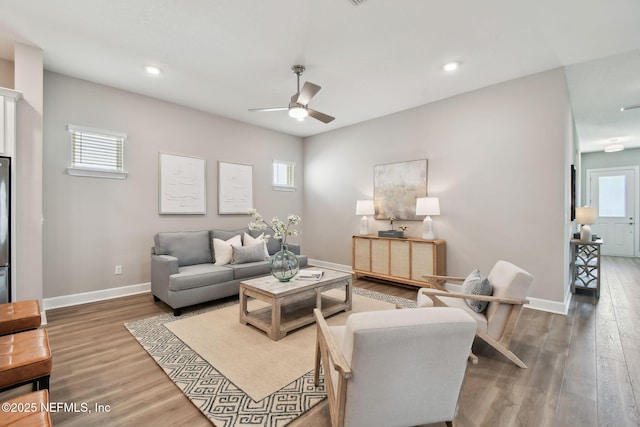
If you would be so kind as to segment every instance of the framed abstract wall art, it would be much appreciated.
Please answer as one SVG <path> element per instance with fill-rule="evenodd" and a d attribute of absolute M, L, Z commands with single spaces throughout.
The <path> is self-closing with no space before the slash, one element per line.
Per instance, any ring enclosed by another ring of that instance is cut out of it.
<path fill-rule="evenodd" d="M 205 177 L 206 165 L 205 159 L 199 158 L 159 153 L 159 214 L 206 214 L 206 181 Z"/>
<path fill-rule="evenodd" d="M 397 220 L 422 220 L 422 217 L 418 218 L 415 213 L 416 198 L 427 196 L 427 159 L 379 165 L 374 166 L 374 193 L 375 219 L 386 220 L 392 217 Z"/>
<path fill-rule="evenodd" d="M 219 161 L 218 164 L 218 214 L 247 214 L 249 209 L 253 208 L 252 177 L 252 166 L 242 164 L 230 163 Z"/>

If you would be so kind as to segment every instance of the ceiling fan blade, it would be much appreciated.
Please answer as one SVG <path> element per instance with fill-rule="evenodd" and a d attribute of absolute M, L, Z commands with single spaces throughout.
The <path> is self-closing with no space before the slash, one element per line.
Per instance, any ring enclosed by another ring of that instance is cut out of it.
<path fill-rule="evenodd" d="M 296 102 L 303 105 L 307 105 L 311 99 L 321 88 L 321 87 L 310 82 L 305 82 L 305 83 L 297 98 Z"/>
<path fill-rule="evenodd" d="M 326 124 L 334 120 L 336 118 L 326 114 L 310 109 L 308 109 L 308 115 Z"/>
<path fill-rule="evenodd" d="M 281 111 L 285 111 L 289 109 L 289 107 L 273 107 L 269 108 L 259 108 L 249 109 L 249 111 L 258 112 L 262 112 Z"/>

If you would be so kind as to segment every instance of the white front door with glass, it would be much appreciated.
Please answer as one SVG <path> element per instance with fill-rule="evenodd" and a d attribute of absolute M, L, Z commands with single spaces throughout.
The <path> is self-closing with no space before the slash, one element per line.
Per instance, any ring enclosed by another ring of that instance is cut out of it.
<path fill-rule="evenodd" d="M 589 205 L 596 208 L 597 216 L 597 223 L 591 227 L 593 233 L 603 238 L 604 242 L 602 249 L 603 255 L 628 256 L 635 256 L 638 244 L 636 220 L 637 214 L 637 191 L 636 187 L 638 172 L 638 167 L 600 169 L 587 171 L 587 192 Z"/>

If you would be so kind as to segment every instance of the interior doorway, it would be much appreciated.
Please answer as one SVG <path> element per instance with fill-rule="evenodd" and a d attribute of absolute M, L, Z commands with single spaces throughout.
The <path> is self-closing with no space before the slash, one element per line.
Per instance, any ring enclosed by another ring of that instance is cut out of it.
<path fill-rule="evenodd" d="M 603 238 L 602 253 L 606 255 L 623 256 L 635 256 L 639 254 L 638 233 L 638 186 L 639 166 L 634 166 L 587 170 L 586 178 L 587 190 L 587 205 L 596 208 L 597 216 L 597 223 L 591 226 L 593 233 Z"/>

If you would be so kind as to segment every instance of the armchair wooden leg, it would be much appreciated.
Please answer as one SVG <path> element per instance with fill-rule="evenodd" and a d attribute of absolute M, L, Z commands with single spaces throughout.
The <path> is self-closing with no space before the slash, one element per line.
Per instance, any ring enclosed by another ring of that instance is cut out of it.
<path fill-rule="evenodd" d="M 319 375 L 321 360 L 321 354 L 320 345 L 318 341 L 316 344 L 315 360 L 314 379 L 314 386 L 317 387 L 319 386 Z"/>
<path fill-rule="evenodd" d="M 500 346 L 501 347 L 495 347 L 498 351 L 519 367 L 525 369 L 527 368 L 526 364 L 520 359 L 512 352 L 509 350 L 505 348 Z"/>
<path fill-rule="evenodd" d="M 472 352 L 470 352 L 468 359 L 470 360 L 473 365 L 477 365 L 478 363 L 478 357 Z"/>
<path fill-rule="evenodd" d="M 527 367 L 525 363 L 520 359 L 511 351 L 500 343 L 486 334 L 479 331 L 477 331 L 477 335 L 486 342 L 515 364 L 521 368 L 526 369 Z"/>

